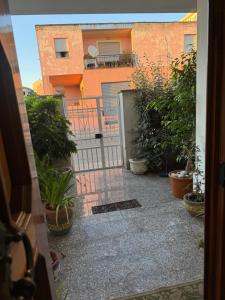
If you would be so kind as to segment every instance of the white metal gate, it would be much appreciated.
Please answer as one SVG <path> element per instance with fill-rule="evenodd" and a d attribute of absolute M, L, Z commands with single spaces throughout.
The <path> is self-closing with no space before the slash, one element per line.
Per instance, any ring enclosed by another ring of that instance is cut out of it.
<path fill-rule="evenodd" d="M 123 162 L 122 151 L 120 127 L 120 121 L 119 101 L 118 97 L 110 98 L 109 105 L 104 105 L 104 99 L 101 97 L 92 97 L 88 98 L 74 98 L 70 99 L 64 98 L 63 100 L 65 113 L 71 125 L 70 126 L 71 130 L 75 136 L 74 139 L 77 145 L 78 152 L 74 154 L 72 159 L 73 167 L 76 172 L 117 167 L 122 166 Z"/>

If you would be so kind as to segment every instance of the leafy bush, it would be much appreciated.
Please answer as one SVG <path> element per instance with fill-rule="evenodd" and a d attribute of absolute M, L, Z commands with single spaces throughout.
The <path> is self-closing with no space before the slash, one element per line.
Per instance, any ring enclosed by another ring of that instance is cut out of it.
<path fill-rule="evenodd" d="M 164 147 L 171 147 L 175 151 L 179 153 L 178 159 L 185 159 L 187 162 L 186 170 L 189 171 L 191 167 L 191 161 L 194 160 L 195 152 L 196 105 L 196 51 L 192 51 L 191 53 L 183 54 L 172 62 L 171 69 L 171 78 L 168 84 L 172 91 L 173 97 L 165 99 L 167 101 L 152 101 L 149 105 L 149 110 L 153 109 L 162 113 L 162 121 L 161 123 L 164 129 L 167 133 L 162 145 Z"/>
<path fill-rule="evenodd" d="M 42 98 L 35 96 L 26 96 L 26 104 L 28 116 L 30 127 L 31 136 L 34 149 L 38 157 L 42 158 L 47 155 L 51 163 L 57 159 L 68 159 L 72 153 L 76 152 L 76 143 L 68 138 L 73 135 L 69 128 L 69 122 L 60 112 L 59 108 L 60 104 L 60 100 L 56 98 L 49 96 Z"/>
<path fill-rule="evenodd" d="M 136 138 L 134 140 L 134 152 L 136 158 L 147 158 L 149 169 L 154 172 L 159 171 L 162 167 L 165 160 L 165 152 L 170 150 L 162 146 L 166 137 L 166 131 L 162 123 L 165 108 L 159 110 L 154 107 L 150 108 L 150 104 L 158 102 L 160 103 L 166 101 L 166 102 L 172 98 L 172 92 L 170 87 L 167 83 L 166 77 L 162 71 L 162 68 L 158 65 L 146 62 L 145 67 L 141 66 L 137 68 L 133 76 L 133 81 L 137 92 L 136 95 L 135 107 L 138 115 L 138 123 L 135 134 Z"/>
<path fill-rule="evenodd" d="M 57 170 L 48 164 L 48 159 L 47 161 L 46 157 L 40 161 L 37 157 L 36 159 L 36 163 L 39 181 L 41 196 L 42 199 L 49 209 L 57 210 L 60 208 L 67 208 L 73 204 L 74 195 L 70 194 L 73 184 L 72 185 L 73 174 L 74 174 L 72 170 L 67 171 Z"/>

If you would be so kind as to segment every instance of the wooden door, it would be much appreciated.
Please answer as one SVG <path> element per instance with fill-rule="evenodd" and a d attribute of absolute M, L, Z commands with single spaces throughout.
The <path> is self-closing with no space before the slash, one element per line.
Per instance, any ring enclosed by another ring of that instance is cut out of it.
<path fill-rule="evenodd" d="M 0 0 L 0 299 L 15 299 L 24 294 L 24 299 L 35 299 L 42 300 L 55 299 L 53 284 L 53 279 L 48 248 L 46 231 L 40 198 L 36 171 L 26 112 L 24 103 L 20 77 L 12 29 L 8 6 L 8 0 Z M 37 287 L 33 293 L 35 284 Z"/>
<path fill-rule="evenodd" d="M 206 218 L 205 235 L 206 239 L 205 252 L 205 300 L 220 300 L 225 299 L 225 164 L 225 74 L 225 0 L 209 0 L 209 43 L 208 66 L 208 79 L 207 102 L 207 129 L 206 152 Z"/>

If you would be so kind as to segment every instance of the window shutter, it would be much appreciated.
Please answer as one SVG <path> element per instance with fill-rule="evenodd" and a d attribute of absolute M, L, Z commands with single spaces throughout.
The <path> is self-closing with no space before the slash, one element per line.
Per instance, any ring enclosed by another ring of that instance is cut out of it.
<path fill-rule="evenodd" d="M 118 42 L 100 42 L 99 41 L 98 46 L 99 55 L 113 55 L 120 54 L 120 43 Z"/>
<path fill-rule="evenodd" d="M 54 39 L 55 47 L 55 51 L 58 52 L 66 52 L 68 51 L 67 46 L 67 42 L 65 38 L 56 38 L 58 39 Z"/>
<path fill-rule="evenodd" d="M 191 52 L 194 47 L 194 39 L 195 35 L 193 34 L 185 34 L 184 37 L 184 50 L 186 53 Z"/>

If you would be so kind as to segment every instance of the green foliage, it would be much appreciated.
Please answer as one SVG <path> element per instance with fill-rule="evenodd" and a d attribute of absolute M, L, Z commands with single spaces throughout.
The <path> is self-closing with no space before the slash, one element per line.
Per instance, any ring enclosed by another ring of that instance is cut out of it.
<path fill-rule="evenodd" d="M 149 169 L 154 172 L 159 171 L 163 164 L 165 152 L 169 149 L 162 146 L 166 137 L 165 138 L 166 131 L 162 123 L 162 119 L 165 108 L 160 109 L 150 108 L 152 102 L 161 104 L 164 101 L 168 101 L 172 96 L 171 88 L 166 83 L 166 79 L 160 66 L 146 62 L 145 67 L 141 66 L 137 68 L 133 76 L 133 81 L 137 92 L 136 95 L 135 107 L 138 115 L 138 123 L 135 134 L 136 138 L 134 140 L 134 152 L 135 158 L 147 158 Z"/>
<path fill-rule="evenodd" d="M 205 182 L 204 173 L 201 167 L 200 149 L 199 148 L 197 145 L 195 148 L 195 155 L 194 168 L 193 172 L 195 176 L 194 177 L 193 193 L 195 197 L 194 198 L 196 202 L 200 202 L 204 201 L 204 190 Z M 202 210 L 200 213 L 201 216 L 202 212 Z M 203 207 L 203 211 L 204 213 L 204 209 Z"/>
<path fill-rule="evenodd" d="M 171 69 L 171 78 L 168 83 L 171 88 L 173 95 L 173 97 L 164 101 L 154 101 L 149 105 L 149 109 L 154 109 L 163 112 L 162 117 L 162 125 L 167 132 L 167 136 L 163 143 L 164 147 L 170 146 L 175 151 L 179 152 L 181 154 L 177 158 L 187 160 L 189 164 L 195 153 L 196 105 L 196 51 L 192 51 L 191 53 L 183 54 L 172 62 Z"/>
<path fill-rule="evenodd" d="M 69 194 L 73 186 L 72 182 L 74 173 L 71 170 L 67 171 L 57 170 L 52 167 L 48 163 L 47 159 L 40 160 L 36 157 L 36 163 L 39 181 L 41 196 L 42 200 L 44 201 L 48 208 L 55 210 L 65 207 L 66 208 L 73 204 L 74 195 Z"/>
<path fill-rule="evenodd" d="M 76 152 L 76 145 L 73 141 L 68 138 L 68 136 L 72 136 L 72 133 L 69 128 L 69 122 L 60 112 L 59 108 L 60 104 L 60 100 L 56 98 L 49 96 L 42 98 L 35 96 L 26 96 L 26 104 L 29 122 L 30 126 L 31 136 L 34 149 L 40 159 L 47 155 L 51 163 L 56 159 L 68 159 L 70 156 L 70 154 Z"/>

